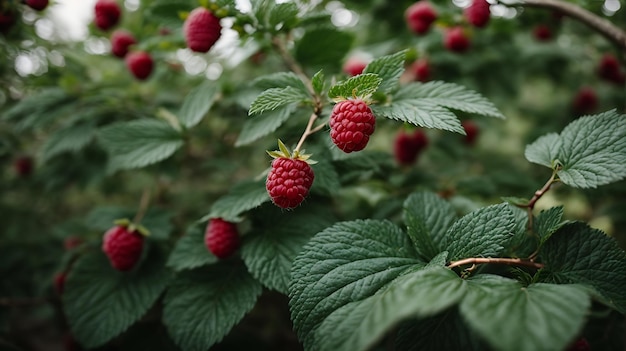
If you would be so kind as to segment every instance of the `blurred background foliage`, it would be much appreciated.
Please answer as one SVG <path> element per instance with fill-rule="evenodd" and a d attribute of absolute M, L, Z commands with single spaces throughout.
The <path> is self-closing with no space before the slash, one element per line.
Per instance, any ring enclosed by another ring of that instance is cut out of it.
<path fill-rule="evenodd" d="M 248 83 L 260 75 L 287 70 L 280 58 L 273 50 L 268 32 L 253 32 L 241 24 L 245 16 L 223 19 L 224 30 L 218 46 L 208 54 L 194 54 L 184 48 L 181 14 L 199 5 L 197 1 L 126 0 L 120 27 L 131 31 L 138 40 L 138 48 L 150 52 L 156 63 L 152 76 L 146 82 L 135 81 L 121 60 L 109 54 L 109 34 L 89 25 L 87 37 L 68 42 L 48 15 L 50 9 L 38 14 L 15 1 L 2 0 L 4 5 L 19 9 L 18 22 L 0 37 L 0 192 L 0 350 L 3 338 L 26 349 L 55 349 L 64 324 L 52 286 L 54 276 L 75 254 L 63 247 L 68 238 L 79 238 L 87 245 L 97 245 L 103 233 L 117 217 L 132 216 L 146 187 L 155 195 L 146 221 L 154 221 L 164 246 L 170 247 L 188 226 L 208 212 L 212 204 L 238 181 L 255 178 L 270 166 L 265 150 L 275 149 L 276 137 L 295 142 L 302 131 L 307 117 L 289 123 L 279 131 L 249 145 L 234 147 L 247 116 L 247 108 L 259 91 Z M 501 196 L 529 197 L 551 176 L 544 168 L 526 162 L 523 147 L 545 133 L 557 132 L 580 115 L 614 109 L 626 113 L 626 86 L 602 80 L 597 73 L 598 62 L 606 52 L 623 58 L 608 41 L 583 24 L 547 10 L 493 5 L 491 22 L 484 30 L 467 27 L 472 48 L 465 54 L 450 53 L 443 46 L 444 29 L 462 21 L 462 8 L 468 1 L 432 1 L 441 16 L 427 36 L 416 36 L 407 29 L 403 12 L 414 1 L 399 0 L 299 1 L 297 6 L 316 10 L 293 32 L 296 55 L 310 76 L 322 67 L 326 76 L 346 77 L 341 67 L 348 58 L 367 60 L 409 48 L 405 81 L 414 80 L 411 62 L 426 58 L 431 66 L 431 79 L 461 84 L 489 98 L 508 119 L 475 119 L 481 133 L 475 146 L 464 143 L 461 135 L 428 129 L 430 143 L 415 165 L 402 167 L 392 161 L 393 138 L 402 125 L 381 119 L 365 154 L 336 163 L 341 187 L 331 200 L 338 218 L 398 218 L 404 196 L 421 187 L 437 190 L 463 212 L 499 201 Z M 155 117 L 168 121 L 162 110 L 177 111 L 190 90 L 207 80 L 220 89 L 218 100 L 199 125 L 185 130 L 183 147 L 166 160 L 143 168 L 124 170 L 111 166 L 111 158 L 99 137 L 99 130 L 116 122 Z M 557 186 L 538 203 L 538 209 L 564 204 L 567 219 L 582 219 L 616 237 L 626 247 L 626 182 L 586 191 Z M 626 7 L 616 1 L 571 0 L 621 27 L 626 28 Z M 574 106 L 578 92 L 586 87 L 595 91 L 597 103 L 584 112 Z M 150 320 L 128 332 L 120 344 L 136 342 L 135 335 L 150 332 Z M 539 25 L 548 25 L 553 35 L 549 41 L 539 41 L 532 32 Z M 325 156 L 323 133 L 317 133 L 309 150 Z M 268 315 L 266 310 L 251 315 L 243 325 L 259 325 Z M 293 346 L 294 341 L 285 337 L 280 347 L 267 341 L 268 349 Z M 268 295 L 265 300 L 285 305 L 284 296 Z M 34 161 L 30 171 L 18 166 L 25 159 Z M 132 350 L 152 349 L 150 341 Z M 311 47 L 319 39 L 325 46 Z"/>

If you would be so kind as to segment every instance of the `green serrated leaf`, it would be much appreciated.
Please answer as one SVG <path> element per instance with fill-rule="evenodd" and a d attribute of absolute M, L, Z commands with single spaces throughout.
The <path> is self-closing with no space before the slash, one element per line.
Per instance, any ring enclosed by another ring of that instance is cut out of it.
<path fill-rule="evenodd" d="M 298 7 L 295 3 L 290 2 L 286 3 L 282 3 L 278 4 L 272 8 L 269 14 L 268 18 L 268 22 L 271 28 L 275 30 L 278 30 L 292 27 L 297 20 L 296 16 L 299 12 Z"/>
<path fill-rule="evenodd" d="M 253 308 L 262 290 L 260 283 L 251 277 L 243 265 L 223 263 L 180 273 L 169 288 L 164 300 L 163 321 L 168 330 L 170 336 L 181 349 L 187 351 L 205 351 L 218 342 Z"/>
<path fill-rule="evenodd" d="M 502 204 L 494 205 L 479 209 L 464 216 L 452 225 L 444 237 L 442 248 L 449 251 L 449 260 L 455 260 L 471 257 L 493 257 L 498 255 L 502 250 L 507 242 L 512 238 L 515 228 L 515 218 L 508 204 L 503 202 Z"/>
<path fill-rule="evenodd" d="M 435 267 L 441 267 L 445 266 L 448 261 L 448 255 L 449 255 L 448 251 L 443 251 L 431 259 L 426 266 L 426 268 Z"/>
<path fill-rule="evenodd" d="M 452 225 L 457 218 L 454 210 L 450 204 L 434 193 L 425 191 L 421 191 L 411 194 L 405 201 L 403 207 L 403 218 L 407 228 L 407 232 L 412 241 L 415 248 L 424 260 L 430 260 L 441 252 L 441 245 L 447 231 Z"/>
<path fill-rule="evenodd" d="M 426 269 L 399 277 L 383 290 L 370 297 L 344 305 L 330 314 L 320 326 L 316 333 L 316 341 L 321 351 L 353 351 L 368 350 L 398 323 L 410 317 L 427 317 L 442 311 L 459 301 L 465 292 L 463 280 L 450 270 L 443 267 Z"/>
<path fill-rule="evenodd" d="M 298 89 L 289 86 L 284 88 L 271 88 L 261 93 L 252 104 L 249 111 L 250 116 L 268 111 L 274 110 L 280 107 L 296 103 L 303 102 L 311 98 L 309 96 Z"/>
<path fill-rule="evenodd" d="M 285 212 L 275 206 L 270 206 L 261 211 L 262 218 L 254 224 L 254 229 L 248 242 L 242 247 L 241 255 L 250 273 L 266 287 L 282 293 L 287 294 L 292 264 L 296 256 L 313 235 L 333 224 L 333 217 L 328 208 L 317 208 L 306 205 L 293 211 Z"/>
<path fill-rule="evenodd" d="M 364 220 L 338 223 L 314 236 L 294 261 L 292 269 L 292 279 L 289 286 L 290 306 L 294 327 L 306 349 L 311 347 L 315 344 L 314 335 L 315 331 L 327 316 L 339 308 L 351 302 L 363 299 L 373 294 L 404 271 L 425 264 L 416 255 L 406 234 L 394 224 L 387 221 Z"/>
<path fill-rule="evenodd" d="M 218 262 L 218 258 L 211 253 L 206 247 L 204 243 L 204 224 L 196 224 L 189 227 L 185 235 L 179 238 L 167 261 L 167 266 L 176 271 L 191 269 Z"/>
<path fill-rule="evenodd" d="M 324 89 L 325 82 L 325 78 L 322 70 L 319 70 L 312 78 L 311 82 L 315 93 L 321 96 Z"/>
<path fill-rule="evenodd" d="M 581 222 L 571 222 L 563 225 L 546 240 L 540 251 L 540 256 L 545 265 L 544 269 L 552 281 L 559 283 L 577 283 L 591 286 L 599 296 L 602 301 L 615 308 L 622 313 L 626 313 L 626 274 L 626 252 L 619 248 L 616 241 L 599 230 L 592 228 Z"/>
<path fill-rule="evenodd" d="M 494 349 L 516 351 L 540 351 L 563 350 L 576 337 L 583 325 L 590 303 L 589 298 L 584 289 L 575 285 L 532 284 L 525 288 L 514 280 L 503 278 L 489 283 L 469 284 L 469 288 L 460 305 L 460 312 L 470 327 L 491 344 Z"/>
<path fill-rule="evenodd" d="M 343 98 L 345 99 L 355 97 L 363 99 L 373 94 L 378 88 L 382 81 L 382 79 L 375 74 L 361 74 L 350 78 L 344 81 L 338 83 L 330 88 L 328 94 L 331 99 L 338 98 Z"/>
<path fill-rule="evenodd" d="M 524 207 L 528 205 L 529 201 L 528 199 L 524 198 L 509 196 L 508 196 L 501 197 L 502 200 L 512 205 L 516 206 L 520 206 Z"/>
<path fill-rule="evenodd" d="M 539 236 L 540 240 L 540 244 L 542 244 L 547 240 L 548 240 L 553 233 L 557 231 L 562 224 L 562 219 L 564 211 L 562 206 L 558 206 L 546 210 L 542 210 L 539 214 L 535 219 L 533 223 L 533 230 L 535 234 Z"/>
<path fill-rule="evenodd" d="M 373 60 L 367 65 L 363 72 L 364 74 L 371 73 L 378 75 L 382 80 L 378 90 L 387 93 L 396 89 L 399 83 L 399 79 L 405 69 L 404 66 L 406 58 L 406 54 L 408 50 L 403 50 L 393 54 L 380 57 Z"/>
<path fill-rule="evenodd" d="M 297 61 L 306 66 L 332 65 L 338 66 L 351 47 L 354 40 L 354 35 L 348 32 L 339 30 L 333 27 L 325 26 L 316 26 L 306 31 L 302 38 L 296 42 L 295 55 Z"/>
<path fill-rule="evenodd" d="M 557 159 L 561 148 L 561 141 L 560 136 L 556 133 L 549 133 L 539 138 L 532 143 L 526 146 L 525 153 L 526 159 L 530 162 L 552 168 L 552 162 Z"/>
<path fill-rule="evenodd" d="M 407 98 L 399 99 L 394 98 L 393 102 L 388 105 L 371 105 L 371 109 L 375 116 L 387 118 L 409 123 L 424 128 L 431 128 L 445 130 L 462 134 L 466 134 L 460 121 L 455 114 L 443 107 L 430 103 L 430 102 Z"/>
<path fill-rule="evenodd" d="M 310 110 L 300 109 L 296 111 L 298 105 L 294 104 L 290 104 L 272 111 L 268 111 L 251 117 L 245 122 L 241 131 L 235 143 L 235 146 L 240 146 L 247 145 L 275 131 L 288 120 L 291 116 L 301 117 L 303 113 L 310 114 Z"/>
<path fill-rule="evenodd" d="M 149 119 L 142 119 L 128 122 L 120 122 L 112 124 L 101 129 L 98 134 L 99 141 L 109 152 L 111 156 L 110 164 L 111 170 L 139 168 L 161 161 L 169 157 L 183 145 L 183 140 L 182 135 L 165 122 L 159 120 Z"/>
<path fill-rule="evenodd" d="M 216 82 L 208 80 L 191 90 L 184 100 L 179 113 L 178 116 L 181 123 L 188 128 L 190 128 L 198 124 L 208 112 L 217 98 L 220 88 Z"/>
<path fill-rule="evenodd" d="M 90 143 L 94 137 L 96 128 L 94 124 L 89 122 L 71 126 L 61 129 L 50 135 L 42 147 L 41 153 L 41 157 L 44 162 L 53 157 L 65 152 L 76 152 L 80 150 Z"/>
<path fill-rule="evenodd" d="M 266 189 L 264 181 L 244 181 L 236 185 L 230 190 L 228 194 L 222 197 L 214 203 L 209 214 L 200 219 L 201 223 L 211 218 L 221 218 L 227 221 L 233 222 L 237 222 L 241 221 L 240 215 L 244 212 L 254 208 L 262 204 L 270 199 Z"/>
<path fill-rule="evenodd" d="M 309 93 L 308 92 L 306 87 L 298 75 L 292 72 L 278 72 L 262 76 L 254 79 L 251 83 L 254 87 L 265 90 L 273 88 L 278 88 L 291 87 L 295 88 L 305 94 Z"/>
<path fill-rule="evenodd" d="M 126 219 L 133 218 L 136 214 L 136 209 L 113 206 L 102 206 L 95 208 L 88 213 L 84 220 L 84 222 L 87 227 L 97 231 L 104 232 L 112 227 L 117 219 Z M 172 214 L 162 209 L 156 208 L 152 208 L 147 211 L 140 223 L 149 230 L 151 238 L 161 240 L 168 238 L 172 229 L 171 219 Z"/>
<path fill-rule="evenodd" d="M 311 166 L 314 172 L 315 176 L 315 181 L 311 189 L 311 192 L 316 193 L 320 193 L 326 195 L 331 195 L 337 191 L 340 187 L 339 175 L 336 170 L 332 163 L 322 160 Z"/>
<path fill-rule="evenodd" d="M 81 256 L 70 271 L 63 294 L 63 306 L 74 337 L 85 347 L 94 348 L 104 344 L 124 331 L 141 318 L 156 301 L 167 285 L 171 276 L 164 266 L 165 257 L 156 246 L 150 246 L 146 258 L 133 270 L 129 272 L 120 272 L 112 268 L 106 256 L 100 251 L 92 252 Z"/>

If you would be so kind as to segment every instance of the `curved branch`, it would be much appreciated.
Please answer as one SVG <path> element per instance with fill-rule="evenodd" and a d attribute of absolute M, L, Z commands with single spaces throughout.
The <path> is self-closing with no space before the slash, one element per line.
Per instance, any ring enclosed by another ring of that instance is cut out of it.
<path fill-rule="evenodd" d="M 477 257 L 475 258 L 468 258 L 456 261 L 453 261 L 448 264 L 448 268 L 452 268 L 464 265 L 473 264 L 471 265 L 484 264 L 500 264 L 516 266 L 525 266 L 534 268 L 538 269 L 543 268 L 543 264 L 534 262 L 529 260 L 522 259 L 516 258 L 481 258 Z"/>
<path fill-rule="evenodd" d="M 560 0 L 524 0 L 514 4 L 526 7 L 546 8 L 556 10 L 583 23 L 584 23 L 605 37 L 623 50 L 626 50 L 626 32 L 607 20 L 577 5 Z"/>

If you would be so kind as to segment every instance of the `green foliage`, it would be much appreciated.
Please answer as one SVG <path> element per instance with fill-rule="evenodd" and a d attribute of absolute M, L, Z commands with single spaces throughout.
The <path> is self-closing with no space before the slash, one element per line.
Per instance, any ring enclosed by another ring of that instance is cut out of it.
<path fill-rule="evenodd" d="M 397 88 L 400 77 L 404 71 L 405 58 L 406 58 L 407 53 L 406 49 L 393 54 L 380 57 L 370 62 L 364 69 L 363 74 L 367 74 L 369 73 L 378 75 L 382 80 L 379 90 L 385 93 L 389 93 Z"/>
<path fill-rule="evenodd" d="M 219 87 L 215 82 L 207 81 L 192 89 L 183 102 L 179 115 L 180 122 L 185 126 L 189 128 L 198 124 L 211 108 L 215 101 L 219 92 Z"/>
<path fill-rule="evenodd" d="M 201 225 L 197 224 L 196 225 L 190 226 L 184 235 L 178 240 L 167 261 L 167 266 L 176 271 L 181 271 L 187 269 L 192 269 L 217 262 L 218 258 L 211 253 L 207 248 L 204 242 L 205 227 Z"/>
<path fill-rule="evenodd" d="M 353 34 L 349 32 L 343 31 L 330 27 L 320 27 L 313 29 L 307 30 L 303 37 L 298 40 L 295 50 L 295 58 L 304 65 L 309 66 L 337 65 L 351 48 L 354 40 Z"/>
<path fill-rule="evenodd" d="M 205 350 L 221 340 L 244 315 L 252 309 L 262 290 L 260 283 L 251 277 L 241 264 L 222 263 L 217 265 L 183 272 L 174 280 L 165 297 L 163 314 L 163 321 L 166 326 L 171 337 L 184 351 L 198 351 Z"/>
<path fill-rule="evenodd" d="M 362 99 L 370 96 L 377 90 L 382 81 L 376 74 L 363 73 L 354 77 L 352 77 L 331 87 L 328 94 L 330 98 L 343 98 L 358 97 Z"/>
<path fill-rule="evenodd" d="M 300 90 L 290 86 L 283 88 L 272 88 L 265 91 L 259 95 L 250 107 L 249 115 L 254 115 L 269 111 L 275 110 L 278 108 L 294 103 L 300 103 L 306 101 L 309 97 L 308 95 Z"/>
<path fill-rule="evenodd" d="M 270 200 L 263 182 L 257 181 L 246 181 L 238 184 L 233 187 L 230 192 L 222 197 L 214 203 L 209 213 L 199 221 L 205 221 L 211 218 L 221 218 L 228 221 L 240 221 L 240 215 L 244 212 L 254 208 Z"/>
<path fill-rule="evenodd" d="M 74 125 L 68 128 L 60 129 L 55 133 L 51 134 L 48 139 L 42 147 L 41 157 L 44 162 L 55 156 L 65 152 L 78 152 L 93 140 L 96 134 L 96 126 L 91 122 L 87 122 Z"/>
<path fill-rule="evenodd" d="M 182 135 L 167 123 L 159 120 L 149 119 L 142 119 L 126 122 L 120 122 L 101 128 L 97 135 L 100 142 L 108 151 L 111 157 L 109 167 L 111 172 L 121 169 L 129 169 L 147 166 L 163 160 L 174 154 L 183 144 L 183 140 Z"/>
<path fill-rule="evenodd" d="M 112 268 L 106 256 L 101 252 L 93 252 L 85 255 L 78 260 L 70 273 L 66 285 L 66 292 L 63 296 L 64 310 L 70 325 L 73 335 L 86 347 L 93 348 L 100 346 L 117 336 L 141 318 L 155 302 L 164 290 L 168 282 L 170 276 L 164 265 L 165 259 L 160 248 L 150 244 L 143 263 L 128 273 L 121 273 Z"/>
<path fill-rule="evenodd" d="M 560 180 L 570 186 L 580 188 L 593 188 L 626 178 L 626 116 L 619 114 L 614 110 L 597 115 L 582 117 L 572 122 L 559 134 L 549 134 L 540 138 L 526 148 L 526 158 L 532 162 L 556 169 Z"/>

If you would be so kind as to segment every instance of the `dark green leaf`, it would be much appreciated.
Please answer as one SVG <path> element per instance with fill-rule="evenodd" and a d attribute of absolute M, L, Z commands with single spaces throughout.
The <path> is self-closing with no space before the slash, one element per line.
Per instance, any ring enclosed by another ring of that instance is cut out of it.
<path fill-rule="evenodd" d="M 251 277 L 243 265 L 223 263 L 190 271 L 184 271 L 175 279 L 168 291 L 164 301 L 163 322 L 166 326 L 170 335 L 177 345 L 184 351 L 205 351 L 218 342 L 253 308 L 262 290 L 260 283 Z"/>
<path fill-rule="evenodd" d="M 204 242 L 205 224 L 196 224 L 189 227 L 185 235 L 178 239 L 175 246 L 168 259 L 167 266 L 177 271 L 188 269 L 191 269 L 218 262 L 218 258 L 211 253 L 207 248 Z"/>
<path fill-rule="evenodd" d="M 323 91 L 325 83 L 324 79 L 324 75 L 322 71 L 323 70 L 319 70 L 312 78 L 312 85 L 314 90 L 316 94 L 321 95 Z"/>
<path fill-rule="evenodd" d="M 220 90 L 216 82 L 207 80 L 205 82 L 191 90 L 184 100 L 178 116 L 181 123 L 188 128 L 190 128 L 198 124 L 210 109 L 215 101 Z"/>
<path fill-rule="evenodd" d="M 143 316 L 159 297 L 169 281 L 170 275 L 164 265 L 165 257 L 154 245 L 147 248 L 148 253 L 144 260 L 130 272 L 120 272 L 112 268 L 106 256 L 100 251 L 85 254 L 75 263 L 69 274 L 64 291 L 63 298 L 64 310 L 70 325 L 73 334 L 85 347 L 94 348 L 104 344 L 124 331 Z"/>
<path fill-rule="evenodd" d="M 459 301 L 465 292 L 464 283 L 452 270 L 442 267 L 425 269 L 397 278 L 388 286 L 374 295 L 359 301 L 349 303 L 339 308 L 330 314 L 320 326 L 316 333 L 316 344 L 320 345 L 319 350 L 338 351 L 356 351 L 369 349 L 382 337 L 398 323 L 411 317 L 427 317 L 442 311 Z"/>
<path fill-rule="evenodd" d="M 308 92 L 306 87 L 298 75 L 292 72 L 277 72 L 271 74 L 262 76 L 257 78 L 253 80 L 251 84 L 257 88 L 265 90 L 273 88 L 280 88 L 291 87 L 295 88 L 305 94 L 309 93 Z"/>
<path fill-rule="evenodd" d="M 616 241 L 599 230 L 592 228 L 581 222 L 572 222 L 563 225 L 546 240 L 540 252 L 540 256 L 545 264 L 545 270 L 554 282 L 561 283 L 578 283 L 591 286 L 603 301 L 617 309 L 622 313 L 626 313 L 626 274 L 626 253 L 619 248 Z"/>
<path fill-rule="evenodd" d="M 311 165 L 315 175 L 314 182 L 310 192 L 317 192 L 321 193 L 325 195 L 331 195 L 335 193 L 340 186 L 339 176 L 332 163 L 326 161 L 319 161 L 318 163 Z"/>
<path fill-rule="evenodd" d="M 441 250 L 441 245 L 447 231 L 452 225 L 456 219 L 456 214 L 451 205 L 436 194 L 431 192 L 422 191 L 411 194 L 405 201 L 403 208 L 404 210 L 403 215 L 404 221 L 407 227 L 407 232 L 413 243 L 417 251 L 425 260 L 429 260 L 436 256 Z"/>
<path fill-rule="evenodd" d="M 262 204 L 270 199 L 266 189 L 264 181 L 244 181 L 234 186 L 229 192 L 214 203 L 209 213 L 199 221 L 206 221 L 211 218 L 221 218 L 228 221 L 235 222 L 241 221 L 240 215 L 244 212 L 254 208 Z"/>
<path fill-rule="evenodd" d="M 374 114 L 378 117 L 383 117 L 409 123 L 421 127 L 439 129 L 465 134 L 464 130 L 459 119 L 452 112 L 445 108 L 429 102 L 410 98 L 398 99 L 394 98 L 393 103 L 386 105 L 372 105 L 371 108 Z"/>
<path fill-rule="evenodd" d="M 247 145 L 275 131 L 291 117 L 295 114 L 298 116 L 302 115 L 299 111 L 303 111 L 308 114 L 311 112 L 301 109 L 297 112 L 296 111 L 297 104 L 290 104 L 272 111 L 267 111 L 258 115 L 252 116 L 245 122 L 241 131 L 235 143 L 235 146 L 240 146 Z"/>
<path fill-rule="evenodd" d="M 163 121 L 152 119 L 143 119 L 127 122 L 119 122 L 100 129 L 98 136 L 100 141 L 109 152 L 111 156 L 110 165 L 110 170 L 140 168 L 161 161 L 169 157 L 183 145 L 182 135 L 171 127 L 169 124 Z"/>
<path fill-rule="evenodd" d="M 560 227 L 562 223 L 563 211 L 563 206 L 558 206 L 546 210 L 542 210 L 539 214 L 535 219 L 533 223 L 533 230 L 535 234 L 539 236 L 540 240 L 540 244 L 542 244 L 549 239 L 552 234 Z"/>
<path fill-rule="evenodd" d="M 305 101 L 311 97 L 296 88 L 288 86 L 284 88 L 271 88 L 261 93 L 255 100 L 250 107 L 249 114 L 250 116 L 268 111 L 274 110 L 280 107 Z"/>
<path fill-rule="evenodd" d="M 50 135 L 42 147 L 41 156 L 44 162 L 57 155 L 66 152 L 77 152 L 89 144 L 95 135 L 95 125 L 92 123 L 82 123 L 61 129 Z"/>
<path fill-rule="evenodd" d="M 353 97 L 358 97 L 362 99 L 371 95 L 377 90 L 382 80 L 375 74 L 365 74 L 365 73 L 350 78 L 345 81 L 340 82 L 331 87 L 328 94 L 330 98 L 340 98 L 345 99 Z"/>
<path fill-rule="evenodd" d="M 446 234 L 443 241 L 443 248 L 449 251 L 449 260 L 455 260 L 471 257 L 495 257 L 501 252 L 505 244 L 512 238 L 515 228 L 515 218 L 508 204 L 503 203 L 501 204 L 489 206 L 472 212 L 464 216 L 452 225 Z"/>
<path fill-rule="evenodd" d="M 388 221 L 358 220 L 354 221 L 338 223 L 313 237 L 294 261 L 292 269 L 292 279 L 289 286 L 290 305 L 295 329 L 307 349 L 315 344 L 314 332 L 326 317 L 340 307 L 354 301 L 358 301 L 372 295 L 379 289 L 398 276 L 402 271 L 425 264 L 418 259 L 407 236 L 399 227 Z"/>
<path fill-rule="evenodd" d="M 296 44 L 295 55 L 297 61 L 305 65 L 338 65 L 350 49 L 354 40 L 354 36 L 350 33 L 338 30 L 339 29 L 328 27 L 318 27 L 314 29 L 307 30 L 303 37 L 298 40 Z"/>

